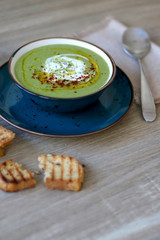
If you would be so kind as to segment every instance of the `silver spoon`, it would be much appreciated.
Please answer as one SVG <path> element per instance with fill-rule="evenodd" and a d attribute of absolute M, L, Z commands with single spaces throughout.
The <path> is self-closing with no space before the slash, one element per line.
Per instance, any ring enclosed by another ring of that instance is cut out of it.
<path fill-rule="evenodd" d="M 124 32 L 122 42 L 123 40 L 123 48 L 125 52 L 131 56 L 134 56 L 138 61 L 140 69 L 141 79 L 141 102 L 142 114 L 145 121 L 151 122 L 155 120 L 156 116 L 156 110 L 154 100 L 148 83 L 143 71 L 142 64 L 141 60 L 147 55 L 150 50 L 150 40 L 148 34 L 142 29 L 134 27 L 130 27 L 132 28 L 129 28 Z"/>

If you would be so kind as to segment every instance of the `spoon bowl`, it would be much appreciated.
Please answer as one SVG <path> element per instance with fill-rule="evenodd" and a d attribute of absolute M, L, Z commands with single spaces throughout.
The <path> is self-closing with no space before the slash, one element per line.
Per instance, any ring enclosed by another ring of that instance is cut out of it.
<path fill-rule="evenodd" d="M 149 52 L 151 47 L 150 40 L 148 35 L 147 32 L 142 29 L 134 27 L 130 28 L 128 28 L 125 32 L 123 36 L 123 47 L 127 54 L 129 54 L 135 57 L 135 58 L 139 58 L 141 59 L 145 57 Z"/>

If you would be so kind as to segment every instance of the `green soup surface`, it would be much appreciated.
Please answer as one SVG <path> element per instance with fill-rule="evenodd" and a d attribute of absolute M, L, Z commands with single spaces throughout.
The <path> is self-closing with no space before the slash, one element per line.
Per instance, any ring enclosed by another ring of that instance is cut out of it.
<path fill-rule="evenodd" d="M 70 45 L 64 44 L 55 44 L 39 47 L 27 52 L 19 58 L 15 65 L 15 75 L 21 85 L 27 89 L 35 93 L 42 95 L 51 97 L 66 98 L 78 97 L 90 94 L 100 89 L 105 85 L 108 80 L 109 74 L 109 68 L 107 63 L 101 56 L 94 52 L 88 49 L 77 46 Z"/>

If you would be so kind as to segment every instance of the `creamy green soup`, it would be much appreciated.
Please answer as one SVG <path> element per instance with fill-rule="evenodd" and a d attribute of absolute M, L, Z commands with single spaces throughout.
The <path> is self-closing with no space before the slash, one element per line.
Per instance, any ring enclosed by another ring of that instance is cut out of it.
<path fill-rule="evenodd" d="M 21 85 L 27 89 L 31 91 L 45 96 L 63 98 L 78 97 L 90 94 L 96 91 L 104 86 L 108 80 L 109 74 L 109 68 L 107 64 L 103 58 L 94 52 L 88 49 L 76 46 L 64 44 L 56 44 L 54 45 L 49 45 L 37 48 L 26 53 L 19 58 L 15 65 L 15 69 L 14 69 L 16 77 Z"/>

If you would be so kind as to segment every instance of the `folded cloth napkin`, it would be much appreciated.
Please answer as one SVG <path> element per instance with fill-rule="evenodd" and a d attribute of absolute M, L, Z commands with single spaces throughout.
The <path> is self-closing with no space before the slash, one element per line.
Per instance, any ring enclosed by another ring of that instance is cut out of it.
<path fill-rule="evenodd" d="M 140 101 L 140 73 L 138 64 L 136 60 L 125 53 L 122 48 L 122 36 L 127 27 L 112 17 L 109 16 L 99 23 L 95 25 L 90 27 L 84 31 L 80 33 L 74 35 L 74 37 L 88 41 L 95 44 L 103 49 L 109 53 L 113 58 L 117 66 L 118 66 L 124 71 L 131 81 L 134 89 L 135 100 L 138 104 Z M 160 103 L 160 77 L 159 73 L 160 65 L 160 47 L 153 43 L 151 43 L 151 49 L 149 53 L 143 60 L 143 67 L 144 71 L 152 92 L 155 102 L 156 103 Z"/>

